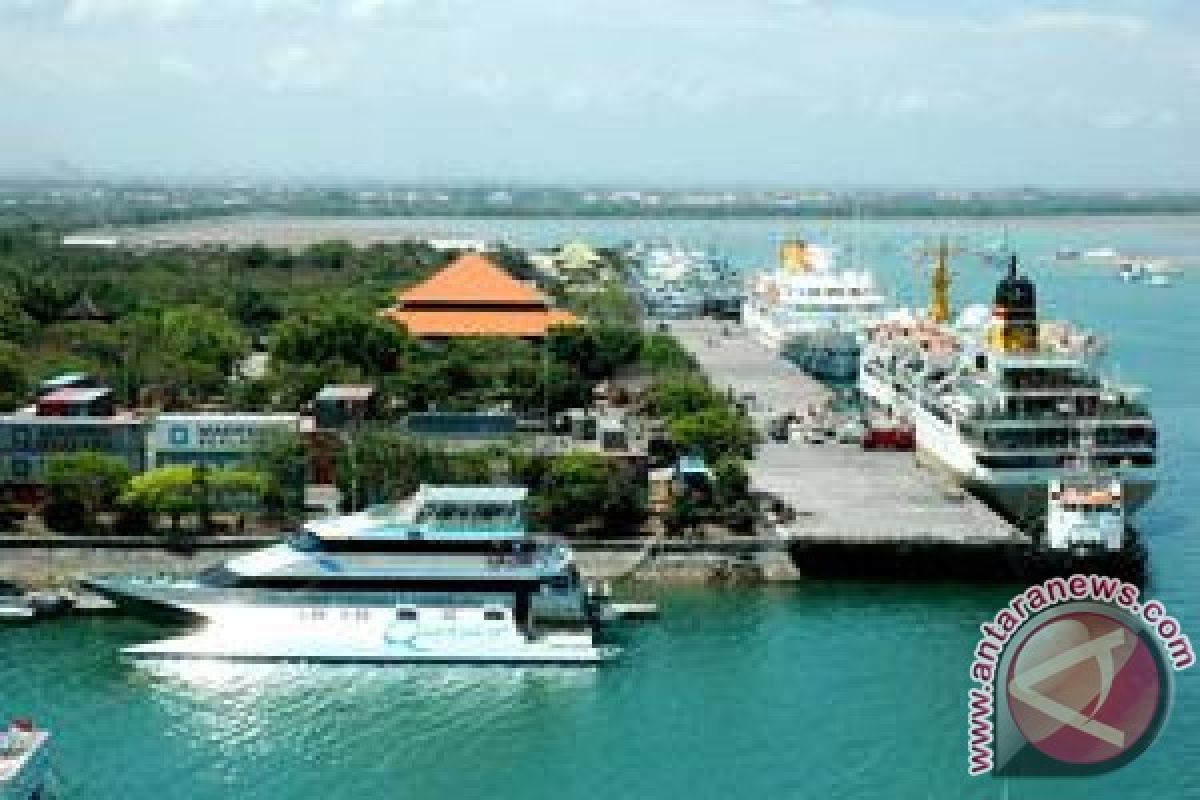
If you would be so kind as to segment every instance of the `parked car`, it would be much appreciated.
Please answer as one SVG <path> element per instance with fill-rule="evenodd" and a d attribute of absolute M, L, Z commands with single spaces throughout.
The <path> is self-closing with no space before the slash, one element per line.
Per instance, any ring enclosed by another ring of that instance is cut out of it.
<path fill-rule="evenodd" d="M 867 449 L 885 449 L 906 451 L 915 449 L 915 433 L 912 428 L 904 427 L 871 427 L 865 433 L 862 440 L 862 448 Z"/>
<path fill-rule="evenodd" d="M 806 428 L 802 434 L 802 440 L 807 444 L 824 444 L 828 439 L 828 432 L 818 428 Z"/>
<path fill-rule="evenodd" d="M 836 441 L 843 444 L 861 444 L 865 434 L 865 428 L 861 423 L 853 421 L 843 425 L 836 431 Z"/>

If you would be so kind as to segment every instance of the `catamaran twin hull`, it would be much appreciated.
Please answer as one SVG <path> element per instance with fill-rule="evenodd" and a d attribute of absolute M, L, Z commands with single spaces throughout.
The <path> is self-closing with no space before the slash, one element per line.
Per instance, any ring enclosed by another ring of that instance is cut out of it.
<path fill-rule="evenodd" d="M 179 637 L 126 647 L 123 653 L 141 659 L 208 660 L 255 662 L 489 664 L 595 664 L 613 659 L 619 650 L 592 644 L 592 627 L 571 603 L 556 604 L 553 596 L 529 598 L 536 634 L 529 636 L 516 629 L 513 609 L 498 604 L 511 602 L 511 595 L 472 595 L 476 601 L 491 600 L 498 606 L 453 609 L 402 605 L 407 596 L 388 592 L 358 592 L 343 594 L 282 592 L 205 587 L 185 581 L 92 578 L 84 581 L 86 587 L 141 615 L 203 623 L 202 628 Z M 439 636 L 421 634 L 397 619 L 436 616 Z M 497 621 L 462 620 L 492 613 Z"/>
<path fill-rule="evenodd" d="M 571 637 L 551 636 L 544 640 L 516 641 L 499 645 L 482 642 L 475 644 L 459 641 L 424 646 L 389 643 L 385 637 L 372 643 L 314 639 L 276 640 L 253 637 L 242 639 L 223 633 L 202 631 L 194 634 L 123 648 L 122 653 L 137 660 L 224 661 L 242 663 L 311 663 L 324 664 L 553 665 L 593 665 L 613 660 L 620 654 L 619 648 L 608 646 L 594 646 L 583 636 Z"/>

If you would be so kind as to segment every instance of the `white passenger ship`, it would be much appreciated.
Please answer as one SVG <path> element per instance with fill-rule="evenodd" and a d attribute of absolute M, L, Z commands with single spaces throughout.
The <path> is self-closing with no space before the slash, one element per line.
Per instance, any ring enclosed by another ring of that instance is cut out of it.
<path fill-rule="evenodd" d="M 570 549 L 562 542 L 527 535 L 524 516 L 526 489 L 513 487 L 461 486 L 423 486 L 408 503 L 310 522 L 284 542 L 230 560 L 194 577 L 109 577 L 86 579 L 85 586 L 129 607 L 180 614 L 203 622 L 200 628 L 177 638 L 126 648 L 132 656 L 166 658 L 210 658 L 246 661 L 295 660 L 326 662 L 591 663 L 611 659 L 616 650 L 594 644 L 594 628 L 605 612 L 582 583 Z"/>
<path fill-rule="evenodd" d="M 918 452 L 947 470 L 957 480 L 1019 522 L 1040 523 L 1047 511 L 1047 486 L 1071 473 L 1080 441 L 1094 441 L 1093 463 L 1121 483 L 1123 509 L 1131 513 L 1145 504 L 1156 486 L 1156 428 L 1140 388 L 1119 384 L 1099 374 L 1091 362 L 1098 340 L 1059 324 L 1038 322 L 1034 282 L 1018 273 L 1015 255 L 996 289 L 993 308 L 967 308 L 954 325 L 949 324 L 945 268 L 936 277 L 933 310 L 929 317 L 899 316 L 871 328 L 861 367 L 860 390 L 875 409 L 913 422 Z"/>
<path fill-rule="evenodd" d="M 837 269 L 834 249 L 793 239 L 781 245 L 779 267 L 754 274 L 749 281 L 742 309 L 742 322 L 749 332 L 765 345 L 779 352 L 815 377 L 836 382 L 851 381 L 857 376 L 864 332 L 867 326 L 880 318 L 885 300 L 870 271 Z"/>

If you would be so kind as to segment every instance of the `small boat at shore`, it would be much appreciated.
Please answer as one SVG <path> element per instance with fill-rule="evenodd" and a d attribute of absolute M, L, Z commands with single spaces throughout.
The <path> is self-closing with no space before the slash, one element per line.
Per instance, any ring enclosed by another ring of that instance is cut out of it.
<path fill-rule="evenodd" d="M 0 731 L 0 800 L 47 800 L 50 780 L 49 747 L 49 732 L 37 729 L 32 720 L 25 718 L 13 719 L 6 730 Z"/>

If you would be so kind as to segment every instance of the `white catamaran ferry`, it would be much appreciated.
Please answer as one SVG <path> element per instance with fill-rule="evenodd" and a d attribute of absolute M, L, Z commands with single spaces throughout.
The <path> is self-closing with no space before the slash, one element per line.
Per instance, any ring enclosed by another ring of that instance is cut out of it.
<path fill-rule="evenodd" d="M 1068 475 L 1073 469 L 1077 447 L 1086 439 L 1095 443 L 1093 462 L 1123 486 L 1122 507 L 1129 513 L 1144 505 L 1156 486 L 1156 428 L 1140 388 L 1119 384 L 1099 374 L 1092 363 L 1099 340 L 1058 323 L 1038 323 L 1034 282 L 1018 273 L 1015 255 L 997 286 L 993 308 L 967 308 L 951 326 L 946 293 L 948 282 L 944 267 L 935 278 L 934 302 L 929 316 L 901 315 L 871 328 L 861 367 L 860 388 L 865 398 L 879 411 L 914 423 L 918 452 L 953 475 L 958 481 L 1019 522 L 1038 522 L 1047 514 L 1047 485 Z"/>
<path fill-rule="evenodd" d="M 834 249 L 793 239 L 781 245 L 779 267 L 754 274 L 749 281 L 742 309 L 742 322 L 749 332 L 765 345 L 777 351 L 815 377 L 836 382 L 851 381 L 857 376 L 863 337 L 866 327 L 880 318 L 885 300 L 870 271 L 836 269 Z"/>
<path fill-rule="evenodd" d="M 201 622 L 201 627 L 176 638 L 125 648 L 130 656 L 166 658 L 208 658 L 247 661 L 296 660 L 326 662 L 543 663 L 579 664 L 606 661 L 617 651 L 594 643 L 594 630 L 606 611 L 582 583 L 570 549 L 559 541 L 534 537 L 526 533 L 524 510 L 527 490 L 517 487 L 465 486 L 423 486 L 407 503 L 309 522 L 299 533 L 278 544 L 230 560 L 193 577 L 98 577 L 83 581 L 87 587 L 131 608 L 184 615 Z"/>

